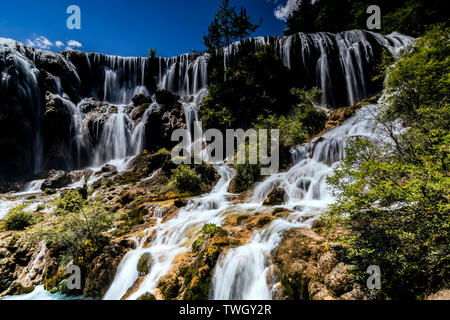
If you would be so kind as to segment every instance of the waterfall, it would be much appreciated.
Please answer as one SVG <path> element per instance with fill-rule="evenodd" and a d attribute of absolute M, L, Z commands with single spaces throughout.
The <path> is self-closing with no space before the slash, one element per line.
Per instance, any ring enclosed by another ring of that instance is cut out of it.
<path fill-rule="evenodd" d="M 94 68 L 100 71 L 100 76 L 96 81 L 103 87 L 92 88 L 92 96 L 99 98 L 103 101 L 114 104 L 123 105 L 128 104 L 135 95 L 139 94 L 150 95 L 146 85 L 146 75 L 148 62 L 148 58 L 128 57 L 122 57 L 97 54 L 92 54 L 88 60 L 90 69 Z M 103 95 L 99 95 L 102 88 Z"/>
<path fill-rule="evenodd" d="M 273 283 L 267 283 L 267 279 L 273 263 L 270 258 L 272 251 L 277 248 L 285 231 L 293 228 L 310 226 L 319 213 L 324 212 L 334 200 L 329 193 L 326 178 L 339 163 L 343 159 L 346 142 L 350 137 L 361 136 L 373 137 L 377 128 L 372 111 L 377 106 L 371 105 L 363 108 L 353 117 L 344 122 L 344 124 L 327 132 L 323 136 L 293 150 L 297 163 L 287 172 L 273 175 L 255 187 L 253 195 L 249 201 L 260 207 L 271 191 L 276 186 L 283 189 L 286 193 L 286 204 L 280 207 L 294 212 L 286 218 L 276 219 L 269 225 L 261 230 L 255 231 L 249 243 L 243 246 L 229 250 L 219 261 L 214 273 L 210 298 L 219 300 L 238 299 L 271 299 Z"/>
<path fill-rule="evenodd" d="M 261 212 L 265 200 L 274 187 L 282 188 L 286 195 L 285 204 L 280 207 L 294 212 L 287 217 L 277 219 L 262 229 L 254 232 L 247 244 L 229 250 L 220 257 L 215 269 L 210 295 L 211 299 L 271 299 L 273 285 L 267 279 L 272 270 L 271 252 L 279 245 L 284 231 L 301 226 L 309 226 L 319 213 L 324 212 L 335 199 L 329 194 L 326 178 L 343 158 L 347 139 L 354 136 L 371 136 L 376 129 L 373 120 L 367 118 L 374 106 L 366 106 L 344 124 L 329 131 L 321 137 L 296 148 L 292 152 L 295 165 L 287 172 L 273 175 L 255 187 L 252 197 L 246 203 L 234 204 L 229 199 L 228 187 L 236 173 L 224 163 L 214 165 L 221 179 L 210 193 L 194 198 L 171 219 L 163 222 L 163 209 L 154 208 L 154 214 L 158 221 L 156 226 L 146 231 L 142 238 L 135 238 L 136 248 L 127 253 L 120 264 L 112 284 L 103 299 L 121 299 L 140 277 L 135 267 L 143 253 L 149 253 L 154 261 L 148 273 L 128 299 L 135 299 L 144 293 L 154 291 L 160 279 L 169 272 L 176 257 L 188 251 L 206 222 L 221 225 L 225 216 L 241 211 L 256 213 Z M 159 106 L 152 102 L 138 119 L 130 119 L 131 99 L 137 94 L 151 95 L 150 84 L 154 79 L 156 88 L 168 90 L 180 96 L 186 119 L 186 127 L 192 135 L 198 115 L 198 108 L 207 92 L 208 78 L 208 55 L 185 54 L 178 57 L 150 59 L 146 58 L 120 57 L 97 54 L 74 53 L 65 55 L 49 54 L 44 59 L 61 60 L 67 76 L 71 77 L 75 84 L 73 88 L 69 88 L 63 75 L 49 73 L 55 88 L 53 93 L 60 99 L 71 117 L 71 143 L 77 155 L 76 166 L 80 166 L 82 154 L 87 154 L 90 166 L 98 167 L 112 162 L 122 171 L 128 159 L 139 154 L 145 145 L 145 134 L 149 116 Z M 375 59 L 381 49 L 386 48 L 396 56 L 412 39 L 396 34 L 384 36 L 364 31 L 347 31 L 335 35 L 327 33 L 305 34 L 301 33 L 288 37 L 259 37 L 234 43 L 223 50 L 225 68 L 238 59 L 241 51 L 248 47 L 256 51 L 266 44 L 273 45 L 282 62 L 295 74 L 301 84 L 307 87 L 317 86 L 323 91 L 322 104 L 327 105 L 351 104 L 371 93 L 368 86 Z M 42 144 L 40 130 L 40 101 L 39 80 L 41 75 L 36 64 L 37 59 L 43 60 L 44 54 L 15 42 L 0 39 L 0 64 L 1 80 L 0 95 L 5 98 L 11 88 L 16 88 L 32 112 L 35 137 L 33 143 L 35 170 L 42 167 Z M 87 128 L 88 115 L 87 100 L 90 96 L 104 104 L 99 107 L 100 114 L 92 134 Z M 0 201 L 0 219 L 17 203 L 13 201 Z M 37 181 L 25 187 L 24 193 L 33 192 L 42 182 Z M 13 73 L 3 61 L 12 61 L 17 74 Z"/>
<path fill-rule="evenodd" d="M 159 71 L 158 88 L 167 90 L 182 96 L 188 96 L 195 95 L 202 89 L 206 88 L 208 81 L 208 54 L 196 56 L 189 54 L 184 54 L 180 56 L 168 58 L 159 58 Z"/>
<path fill-rule="evenodd" d="M 268 44 L 273 45 L 278 56 L 285 65 L 294 72 L 300 83 L 307 87 L 317 86 L 322 91 L 321 104 L 336 107 L 342 105 L 352 105 L 373 93 L 367 91 L 367 82 L 371 80 L 374 72 L 373 68 L 376 61 L 375 51 L 379 52 L 379 47 L 386 47 L 393 55 L 397 55 L 411 42 L 413 38 L 395 33 L 385 36 L 373 32 L 357 30 L 351 30 L 334 34 L 323 32 L 310 34 L 300 33 L 285 37 L 260 37 L 248 39 L 233 43 L 223 50 L 225 68 L 239 57 L 239 53 L 245 49 L 260 50 L 263 45 Z M 337 96 L 341 82 L 344 83 L 346 94 L 344 98 Z"/>
<path fill-rule="evenodd" d="M 209 194 L 192 199 L 186 207 L 180 210 L 177 216 L 163 223 L 159 220 L 157 226 L 146 231 L 146 235 L 139 242 L 137 249 L 130 251 L 121 262 L 119 269 L 112 284 L 104 297 L 105 300 L 121 299 L 132 285 L 138 278 L 138 274 L 136 270 L 137 262 L 142 254 L 146 253 L 150 253 L 154 261 L 147 275 L 138 289 L 129 296 L 128 299 L 136 299 L 146 292 L 152 292 L 155 290 L 159 280 L 168 273 L 175 258 L 179 255 L 189 250 L 193 242 L 200 233 L 202 228 L 205 223 L 211 223 L 220 224 L 222 220 L 220 215 L 229 205 L 227 198 L 229 184 L 234 176 L 234 171 L 230 168 L 224 165 L 215 167 L 220 176 L 219 182 Z M 147 248 L 143 248 L 143 243 L 145 243 L 149 234 L 152 230 L 156 230 L 156 235 Z"/>
<path fill-rule="evenodd" d="M 58 54 L 31 48 L 9 39 L 0 39 L 0 68 L 1 76 L 0 97 L 16 96 L 21 97 L 21 106 L 31 113 L 32 130 L 33 136 L 30 142 L 30 156 L 33 160 L 33 170 L 35 174 L 45 168 L 43 149 L 44 143 L 41 132 L 41 102 L 40 82 L 44 76 L 49 76 L 54 84 L 53 93 L 62 97 L 69 111 L 73 115 L 72 136 L 74 150 L 66 150 L 77 155 L 67 167 L 72 168 L 79 168 L 86 164 L 86 156 L 90 165 L 97 165 L 121 158 L 122 160 L 137 153 L 142 149 L 143 143 L 141 138 L 145 128 L 138 124 L 139 134 L 134 135 L 128 109 L 120 107 L 129 105 L 133 97 L 138 94 L 149 95 L 154 88 L 165 89 L 182 97 L 197 95 L 208 87 L 208 54 L 197 55 L 189 54 L 168 58 L 157 58 L 123 57 L 74 51 Z M 267 44 L 273 45 L 281 61 L 294 73 L 300 87 L 319 87 L 322 91 L 321 104 L 335 107 L 352 104 L 380 90 L 369 85 L 374 71 L 374 64 L 379 58 L 382 48 L 387 48 L 393 55 L 397 55 L 413 39 L 396 33 L 386 36 L 367 31 L 353 30 L 336 34 L 324 33 L 307 34 L 301 33 L 286 37 L 259 37 L 242 40 L 231 44 L 222 51 L 225 68 L 238 59 L 241 52 L 250 50 L 257 51 Z M 82 129 L 86 115 L 83 110 L 77 111 L 74 107 L 80 108 L 80 102 L 89 97 L 118 107 L 119 113 L 110 113 L 105 132 L 98 132 L 102 137 L 90 137 L 86 131 Z M 25 130 L 31 129 L 23 125 Z M 119 146 L 119 142 L 127 145 Z"/>
<path fill-rule="evenodd" d="M 41 112 L 39 84 L 39 79 L 40 73 L 33 58 L 34 57 L 29 47 L 9 39 L 0 38 L 0 70 L 1 74 L 0 91 L 0 96 L 3 100 L 2 103 L 9 103 L 7 98 L 16 94 L 25 112 L 31 112 L 31 121 L 33 126 L 32 149 L 34 156 L 33 172 L 37 173 L 42 169 L 43 149 L 40 124 Z"/>

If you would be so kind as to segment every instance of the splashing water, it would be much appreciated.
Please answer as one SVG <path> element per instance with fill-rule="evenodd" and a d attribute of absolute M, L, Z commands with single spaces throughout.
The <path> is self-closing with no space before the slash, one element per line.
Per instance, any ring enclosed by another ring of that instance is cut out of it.
<path fill-rule="evenodd" d="M 278 219 L 261 230 L 254 232 L 251 241 L 246 245 L 230 250 L 226 255 L 221 257 L 215 270 L 210 298 L 219 300 L 238 299 L 271 299 L 272 284 L 267 281 L 272 263 L 270 256 L 272 251 L 278 247 L 284 231 L 294 228 L 310 226 L 320 212 L 324 212 L 333 201 L 333 197 L 329 193 L 326 178 L 344 157 L 344 152 L 348 138 L 355 136 L 363 136 L 372 137 L 377 128 L 371 111 L 375 106 L 371 105 L 363 108 L 352 118 L 345 121 L 342 125 L 327 132 L 320 138 L 314 140 L 298 148 L 294 152 L 296 163 L 288 172 L 275 174 L 256 186 L 250 202 L 262 207 L 264 201 L 275 186 L 283 189 L 286 193 L 286 205 L 279 206 L 294 212 L 286 218 Z"/>

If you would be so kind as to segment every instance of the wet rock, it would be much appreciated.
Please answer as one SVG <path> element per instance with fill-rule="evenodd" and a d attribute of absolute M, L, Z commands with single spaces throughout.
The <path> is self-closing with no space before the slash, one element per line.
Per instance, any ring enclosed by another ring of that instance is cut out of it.
<path fill-rule="evenodd" d="M 59 170 L 50 170 L 48 177 L 46 178 L 41 187 L 41 190 L 45 191 L 47 189 L 57 189 L 62 188 L 70 184 L 71 183 L 71 179 L 69 173 L 65 171 Z"/>
<path fill-rule="evenodd" d="M 118 266 L 122 258 L 126 251 L 124 247 L 113 243 L 114 244 L 107 245 L 99 256 L 95 258 L 88 268 L 88 272 L 85 283 L 83 293 L 84 296 L 99 299 L 103 297 L 113 280 Z"/>
<path fill-rule="evenodd" d="M 174 201 L 174 205 L 178 208 L 181 208 L 187 205 L 188 201 L 186 200 L 180 199 L 178 199 Z"/>
<path fill-rule="evenodd" d="M 129 165 L 129 169 L 133 170 L 134 174 L 140 176 L 146 176 L 150 175 L 155 171 L 159 169 L 163 166 L 165 162 L 170 161 L 171 156 L 169 151 L 165 150 L 160 150 L 157 152 L 152 154 L 145 150 L 143 152 L 132 160 Z"/>
<path fill-rule="evenodd" d="M 174 95 L 170 92 L 166 90 L 157 90 L 155 93 L 155 99 L 158 104 L 162 106 L 163 106 L 164 110 L 169 110 L 173 108 L 177 103 L 179 99 L 179 97 Z"/>
<path fill-rule="evenodd" d="M 16 192 L 20 191 L 23 187 L 23 184 L 21 183 L 2 182 L 1 182 L 0 183 L 0 194 L 11 192 Z"/>
<path fill-rule="evenodd" d="M 272 218 L 268 216 L 265 216 L 261 217 L 258 221 L 258 225 L 262 227 L 272 222 Z"/>
<path fill-rule="evenodd" d="M 131 119 L 135 121 L 141 119 L 145 112 L 150 106 L 150 103 L 145 103 L 140 105 L 139 105 L 134 108 L 133 109 L 130 114 Z"/>
<path fill-rule="evenodd" d="M 148 104 L 152 103 L 152 98 L 148 96 L 142 95 L 144 94 L 140 94 L 135 96 L 132 98 L 132 101 L 135 106 L 139 106 L 144 104 Z"/>
<path fill-rule="evenodd" d="M 285 200 L 285 190 L 279 187 L 275 187 L 269 194 L 267 198 L 264 203 L 264 205 L 282 205 Z"/>
<path fill-rule="evenodd" d="M 2 293 L 3 296 L 10 295 L 14 296 L 15 295 L 29 294 L 29 293 L 33 292 L 35 288 L 34 286 L 26 287 L 24 286 L 20 283 L 16 282 L 6 291 Z"/>
<path fill-rule="evenodd" d="M 140 296 L 137 300 L 142 301 L 142 300 L 146 301 L 145 300 L 149 301 L 153 300 L 157 300 L 155 296 L 152 294 L 148 292 Z"/>
<path fill-rule="evenodd" d="M 109 174 L 106 176 L 110 176 L 118 173 L 118 171 L 116 167 L 112 165 L 108 164 L 107 164 L 98 172 L 94 175 L 107 174 Z"/>
<path fill-rule="evenodd" d="M 184 111 L 182 110 L 174 109 L 170 111 L 165 111 L 162 109 L 158 109 L 149 114 L 145 127 L 145 142 L 144 146 L 149 152 L 154 152 L 162 148 L 165 148 L 171 150 L 178 142 L 173 142 L 171 138 L 174 131 L 178 129 L 185 129 L 186 127 L 184 120 Z"/>
<path fill-rule="evenodd" d="M 137 265 L 137 271 L 138 271 L 140 276 L 144 276 L 144 275 L 148 274 L 149 271 L 154 261 L 152 255 L 149 253 L 144 253 L 140 258 Z"/>

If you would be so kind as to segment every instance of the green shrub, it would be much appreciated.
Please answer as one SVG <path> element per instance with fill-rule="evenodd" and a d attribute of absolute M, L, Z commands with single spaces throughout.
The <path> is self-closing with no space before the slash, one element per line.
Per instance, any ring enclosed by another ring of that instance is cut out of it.
<path fill-rule="evenodd" d="M 258 116 L 267 116 L 271 114 L 286 114 L 296 102 L 296 98 L 289 90 L 295 86 L 295 80 L 289 70 L 277 56 L 273 47 L 265 46 L 256 53 L 253 48 L 241 48 L 239 59 L 235 62 L 230 62 L 225 70 L 223 70 L 223 56 L 213 57 L 210 63 L 212 70 L 210 77 L 209 91 L 203 103 L 199 114 L 205 128 L 216 128 L 223 132 L 227 129 L 234 128 L 248 129 Z"/>
<path fill-rule="evenodd" d="M 4 229 L 9 230 L 13 230 L 17 231 L 22 230 L 30 226 L 34 223 L 34 218 L 32 213 L 26 212 L 24 210 L 26 206 L 24 205 L 19 205 L 9 211 L 3 222 Z"/>
<path fill-rule="evenodd" d="M 171 183 L 173 185 L 180 191 L 193 192 L 198 192 L 202 187 L 202 181 L 201 176 L 188 166 L 186 165 L 181 165 L 176 168 L 172 170 Z"/>
<path fill-rule="evenodd" d="M 89 201 L 77 211 L 60 211 L 60 217 L 56 224 L 47 229 L 40 231 L 40 237 L 64 250 L 62 258 L 65 262 L 72 260 L 81 267 L 86 267 L 99 252 L 106 245 L 106 241 L 103 233 L 112 227 L 115 220 L 115 214 L 108 212 L 103 204 L 98 202 Z"/>
<path fill-rule="evenodd" d="M 341 217 L 351 231 L 346 240 L 349 247 L 348 259 L 354 266 L 358 278 L 363 284 L 367 278 L 366 270 L 369 265 L 379 265 L 382 273 L 382 287 L 379 296 L 394 299 L 413 299 L 422 298 L 446 286 L 450 275 L 450 200 L 449 196 L 450 182 L 448 171 L 450 164 L 449 140 L 450 117 L 449 92 L 450 56 L 449 51 L 450 29 L 436 27 L 432 29 L 411 48 L 388 72 L 386 91 L 390 93 L 379 117 L 379 123 L 391 138 L 383 146 L 361 138 L 350 141 L 342 164 L 328 180 L 333 187 L 337 200 L 330 213 L 332 217 Z M 405 124 L 405 128 L 400 134 L 393 131 L 399 119 Z"/>
<path fill-rule="evenodd" d="M 56 205 L 58 209 L 68 212 L 76 212 L 80 211 L 82 207 L 86 204 L 86 202 L 83 198 L 83 197 L 78 190 L 69 190 L 65 192 L 65 193 L 62 197 L 56 200 Z"/>

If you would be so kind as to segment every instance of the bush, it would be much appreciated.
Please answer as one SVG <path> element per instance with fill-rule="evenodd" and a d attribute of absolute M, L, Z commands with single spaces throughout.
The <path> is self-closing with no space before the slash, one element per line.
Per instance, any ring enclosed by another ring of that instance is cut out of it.
<path fill-rule="evenodd" d="M 331 215 L 341 217 L 351 231 L 346 240 L 349 246 L 349 258 L 354 266 L 360 281 L 364 282 L 367 276 L 365 272 L 369 265 L 379 265 L 383 276 L 380 296 L 395 299 L 412 299 L 421 298 L 446 286 L 450 275 L 450 259 L 449 255 L 450 241 L 450 201 L 449 197 L 450 181 L 448 170 L 450 164 L 449 137 L 450 119 L 449 90 L 450 58 L 449 51 L 450 29 L 436 27 L 431 30 L 414 44 L 407 53 L 390 69 L 386 83 L 386 91 L 391 94 L 382 109 L 378 120 L 386 135 L 382 145 L 361 138 L 350 141 L 343 164 L 329 179 L 338 201 L 332 206 Z M 404 130 L 398 134 L 398 119 L 404 124 Z"/>
<path fill-rule="evenodd" d="M 235 165 L 237 174 L 234 181 L 235 187 L 234 192 L 239 193 L 243 192 L 250 189 L 254 184 L 261 180 L 262 176 L 261 175 L 261 166 L 258 164 L 250 164 L 239 164 Z"/>
<path fill-rule="evenodd" d="M 3 225 L 6 230 L 13 230 L 17 231 L 22 230 L 30 226 L 34 223 L 34 218 L 32 214 L 24 211 L 26 205 L 21 205 L 17 207 L 10 210 L 8 214 L 3 221 Z"/>
<path fill-rule="evenodd" d="M 41 236 L 49 242 L 65 250 L 62 258 L 65 263 L 71 260 L 81 267 L 86 267 L 97 255 L 106 243 L 103 233 L 112 227 L 115 219 L 115 215 L 107 211 L 101 202 L 88 201 L 77 211 L 60 210 L 60 218 L 54 226 L 48 229 L 41 231 Z"/>
<path fill-rule="evenodd" d="M 202 187 L 202 181 L 201 176 L 188 166 L 186 165 L 181 165 L 176 168 L 172 170 L 171 183 L 173 185 L 180 191 L 193 192 L 198 192 Z"/>
<path fill-rule="evenodd" d="M 57 200 L 56 201 L 55 205 L 56 203 L 57 208 L 63 211 L 68 212 L 76 212 L 80 211 L 82 207 L 86 204 L 86 202 L 81 194 L 78 190 L 69 190 L 65 192 L 65 193 L 62 197 Z"/>
<path fill-rule="evenodd" d="M 212 69 L 208 93 L 200 110 L 200 116 L 205 128 L 215 128 L 225 132 L 226 129 L 236 128 L 248 129 L 259 115 L 267 116 L 271 114 L 286 114 L 296 102 L 296 98 L 290 91 L 295 82 L 289 70 L 276 55 L 272 46 L 265 46 L 255 53 L 253 48 L 241 48 L 238 61 L 230 62 L 226 70 L 223 70 L 223 57 L 216 57 L 217 61 L 211 61 Z"/>

